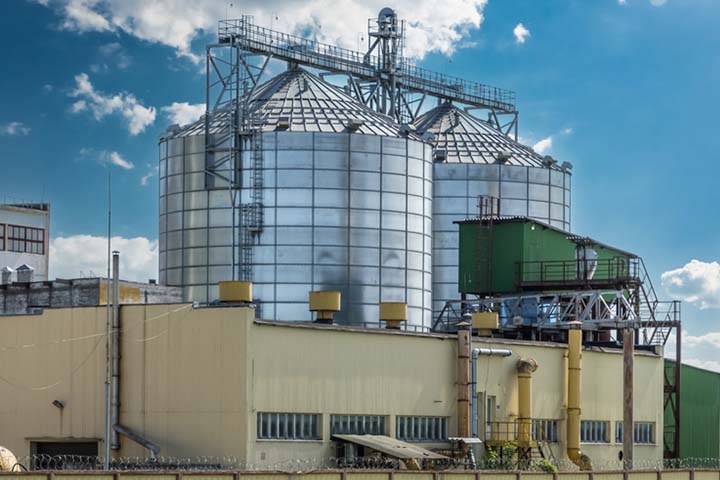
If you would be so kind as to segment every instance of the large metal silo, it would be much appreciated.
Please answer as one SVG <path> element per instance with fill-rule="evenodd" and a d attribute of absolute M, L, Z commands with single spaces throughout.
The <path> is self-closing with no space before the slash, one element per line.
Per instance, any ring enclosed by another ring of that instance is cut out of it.
<path fill-rule="evenodd" d="M 172 133 L 160 141 L 160 278 L 163 283 L 182 286 L 188 300 L 211 301 L 217 298 L 216 282 L 249 273 L 262 319 L 309 320 L 308 292 L 314 290 L 339 290 L 342 294 L 342 312 L 335 317 L 339 323 L 377 322 L 379 301 L 408 302 L 408 324 L 429 326 L 431 319 L 432 148 L 411 133 L 401 132 L 396 122 L 363 106 L 336 87 L 303 70 L 294 67 L 259 87 L 249 103 L 250 114 L 262 132 L 258 137 L 259 159 L 248 146 L 243 154 L 239 192 L 223 188 L 222 178 L 216 178 L 211 189 L 206 186 L 204 125 L 201 121 Z M 260 202 L 262 223 L 258 232 L 243 231 L 242 205 Z M 240 193 L 233 208 L 233 195 Z"/>
<path fill-rule="evenodd" d="M 499 215 L 504 216 L 526 216 L 566 230 L 570 229 L 571 179 L 569 164 L 559 165 L 549 157 L 540 156 L 530 148 L 515 141 L 492 126 L 449 103 L 444 103 L 422 115 L 416 122 L 418 132 L 434 134 L 433 144 L 435 148 L 433 214 L 433 312 L 438 314 L 447 300 L 458 300 L 458 228 L 452 222 L 478 215 L 478 196 L 499 198 Z"/>

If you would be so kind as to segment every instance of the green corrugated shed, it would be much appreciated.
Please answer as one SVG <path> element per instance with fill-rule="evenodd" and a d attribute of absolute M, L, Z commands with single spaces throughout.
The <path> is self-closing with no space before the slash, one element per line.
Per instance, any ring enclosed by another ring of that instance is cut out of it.
<path fill-rule="evenodd" d="M 637 257 L 635 255 L 603 244 L 592 239 L 575 237 L 570 233 L 531 219 L 518 217 L 495 220 L 492 229 L 492 255 L 488 259 L 488 234 L 486 225 L 475 218 L 456 222 L 459 226 L 459 289 L 461 293 L 476 294 L 492 293 L 501 294 L 517 292 L 518 265 L 522 264 L 524 279 L 531 279 L 538 274 L 536 269 L 541 268 L 536 264 L 530 264 L 526 262 L 574 262 L 576 257 L 576 242 L 581 240 L 592 242 L 593 248 L 598 254 L 598 262 L 609 261 L 620 258 L 625 260 L 624 268 L 628 268 L 628 259 Z M 575 268 L 572 263 L 562 266 L 545 265 L 546 271 L 558 273 L 559 268 Z M 595 278 L 599 279 L 605 274 L 598 269 Z M 491 274 L 486 273 L 488 264 L 491 268 Z"/>
<path fill-rule="evenodd" d="M 720 459 L 720 373 L 709 371 L 682 363 L 681 370 L 680 403 L 680 456 L 684 459 Z M 674 422 L 669 406 L 665 409 L 665 424 L 670 425 Z M 672 360 L 665 359 L 666 365 L 675 364 Z"/>

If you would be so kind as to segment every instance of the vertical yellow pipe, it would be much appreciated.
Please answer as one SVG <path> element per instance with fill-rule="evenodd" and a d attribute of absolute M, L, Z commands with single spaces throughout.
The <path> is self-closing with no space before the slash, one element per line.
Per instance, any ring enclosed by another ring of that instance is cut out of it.
<path fill-rule="evenodd" d="M 458 363 L 457 370 L 458 374 L 457 385 L 457 413 L 458 423 L 457 427 L 458 437 L 465 438 L 470 437 L 470 404 L 469 399 L 470 367 L 471 345 L 471 330 L 463 328 L 458 331 L 457 341 L 458 339 L 457 354 Z"/>
<path fill-rule="evenodd" d="M 518 443 L 520 447 L 525 448 L 529 447 L 532 439 L 532 375 L 538 368 L 537 362 L 531 358 L 526 359 L 521 359 L 517 362 L 518 380 Z"/>
<path fill-rule="evenodd" d="M 580 470 L 587 471 L 592 470 L 591 459 L 580 451 L 580 426 L 581 410 L 580 406 L 581 384 L 581 365 L 582 333 L 580 322 L 573 322 L 573 324 L 568 332 L 568 370 L 567 374 L 568 380 L 567 395 L 568 399 L 567 412 L 567 442 L 566 446 L 568 458 L 580 468 Z"/>

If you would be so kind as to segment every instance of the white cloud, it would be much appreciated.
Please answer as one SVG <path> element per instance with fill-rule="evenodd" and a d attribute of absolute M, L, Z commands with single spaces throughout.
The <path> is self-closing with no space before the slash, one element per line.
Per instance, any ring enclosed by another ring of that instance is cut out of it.
<path fill-rule="evenodd" d="M 100 2 L 97 0 L 67 0 L 64 5 L 64 21 L 62 27 L 69 30 L 76 30 L 81 32 L 90 31 L 109 31 L 113 29 L 109 21 L 100 13 L 96 11 Z"/>
<path fill-rule="evenodd" d="M 104 277 L 107 271 L 107 237 L 87 235 L 77 235 L 65 237 L 57 237 L 50 242 L 50 278 L 77 278 L 97 276 Z M 113 237 L 111 243 L 111 249 L 120 251 L 120 275 L 122 279 L 146 282 L 149 278 L 157 278 L 158 266 L 158 244 L 156 240 L 152 240 L 142 237 L 129 238 Z"/>
<path fill-rule="evenodd" d="M 667 3 L 667 0 L 650 0 L 651 5 L 658 7 L 662 6 Z"/>
<path fill-rule="evenodd" d="M 102 150 L 98 151 L 90 148 L 84 148 L 80 150 L 80 157 L 91 158 L 102 164 L 111 164 L 119 167 L 125 170 L 132 170 L 135 166 L 133 163 L 127 160 L 120 154 L 114 151 Z"/>
<path fill-rule="evenodd" d="M 158 174 L 158 167 L 156 166 L 154 167 L 150 165 L 148 165 L 148 172 L 140 178 L 140 185 L 142 186 L 146 186 L 149 184 L 149 180 Z"/>
<path fill-rule="evenodd" d="M 359 32 L 367 33 L 367 18 L 376 18 L 380 9 L 386 6 L 386 0 L 311 0 L 300 2 L 289 2 L 285 0 L 250 0 L 228 11 L 228 3 L 215 0 L 53 0 L 53 5 L 60 5 L 59 12 L 63 18 L 63 28 L 80 32 L 91 31 L 121 31 L 147 41 L 159 43 L 175 48 L 178 55 L 198 61 L 202 58 L 192 52 L 192 41 L 206 34 L 215 35 L 218 20 L 228 17 L 236 18 L 243 14 L 254 15 L 258 24 L 270 27 L 269 16 L 278 12 L 272 26 L 275 30 L 308 35 L 322 42 L 338 44 L 355 50 Z M 479 28 L 484 19 L 483 12 L 488 0 L 446 0 L 440 9 L 434 0 L 398 0 L 393 4 L 400 17 L 407 20 L 405 55 L 420 59 L 429 52 L 451 54 L 468 35 L 470 30 Z"/>
<path fill-rule="evenodd" d="M 573 134 L 574 133 L 574 129 L 570 127 L 564 129 L 560 132 L 564 135 L 568 136 Z"/>
<path fill-rule="evenodd" d="M 173 124 L 186 125 L 196 121 L 199 117 L 205 113 L 206 104 L 190 104 L 187 102 L 174 102 L 170 105 L 162 107 L 162 110 Z"/>
<path fill-rule="evenodd" d="M 523 44 L 526 42 L 527 38 L 531 36 L 530 32 L 522 23 L 518 23 L 513 30 L 514 37 L 517 44 Z"/>
<path fill-rule="evenodd" d="M 661 283 L 670 296 L 695 305 L 701 309 L 714 308 L 720 308 L 720 262 L 704 262 L 694 259 L 682 267 L 677 269 L 665 272 L 661 276 Z"/>
<path fill-rule="evenodd" d="M 25 136 L 29 134 L 31 130 L 31 128 L 21 122 L 13 121 L 6 124 L 0 126 L 0 135 L 7 136 L 18 136 L 20 135 Z"/>
<path fill-rule="evenodd" d="M 122 115 L 128 124 L 128 129 L 131 135 L 137 135 L 142 132 L 155 121 L 156 111 L 154 107 L 144 107 L 133 94 L 123 92 L 116 94 L 106 95 L 96 90 L 85 72 L 75 76 L 76 87 L 70 94 L 70 97 L 79 99 L 71 107 L 71 112 L 78 113 L 86 110 L 91 112 L 96 120 L 100 121 L 107 115 L 118 113 Z"/>
<path fill-rule="evenodd" d="M 626 0 L 618 0 L 618 4 L 621 5 L 626 5 L 627 1 L 626 3 Z"/>
<path fill-rule="evenodd" d="M 703 360 L 691 358 L 683 360 L 683 363 L 698 367 L 700 368 L 717 372 L 720 372 L 720 362 L 713 360 Z"/>
<path fill-rule="evenodd" d="M 552 135 L 548 137 L 543 139 L 534 144 L 532 148 L 536 152 L 541 155 L 547 153 L 551 149 L 553 144 L 553 140 Z"/>
<path fill-rule="evenodd" d="M 682 335 L 682 361 L 683 363 L 706 369 L 720 372 L 720 362 L 716 359 L 720 358 L 720 332 L 709 332 L 698 335 L 690 335 L 687 330 L 683 330 Z M 665 356 L 675 360 L 676 340 L 673 334 L 668 340 L 665 349 Z"/>

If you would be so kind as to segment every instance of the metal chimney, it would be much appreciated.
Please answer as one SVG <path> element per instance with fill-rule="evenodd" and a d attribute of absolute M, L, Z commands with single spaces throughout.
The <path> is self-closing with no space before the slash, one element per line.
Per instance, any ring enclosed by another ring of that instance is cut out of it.
<path fill-rule="evenodd" d="M 16 269 L 17 281 L 19 283 L 29 283 L 33 281 L 34 275 L 34 268 L 26 264 L 24 264 Z"/>

